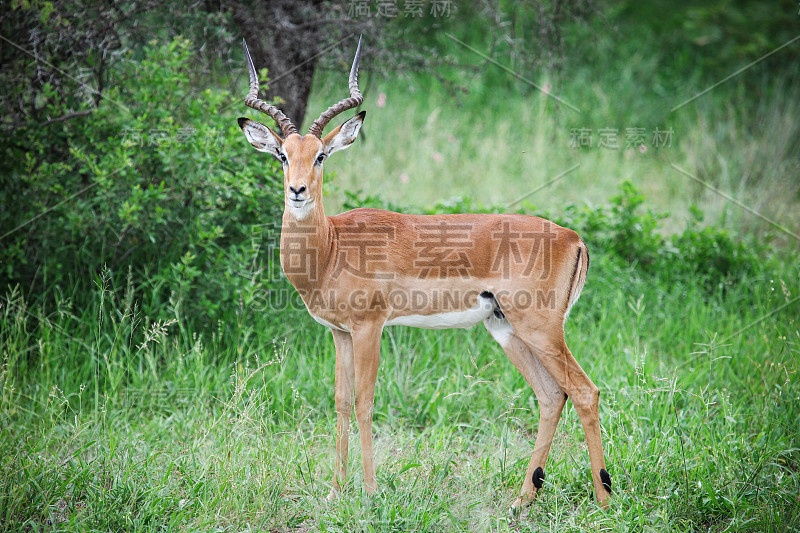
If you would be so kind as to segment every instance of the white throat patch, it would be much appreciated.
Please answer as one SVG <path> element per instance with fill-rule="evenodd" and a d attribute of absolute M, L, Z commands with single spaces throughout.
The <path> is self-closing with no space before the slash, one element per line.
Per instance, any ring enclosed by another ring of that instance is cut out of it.
<path fill-rule="evenodd" d="M 313 208 L 314 204 L 313 200 L 306 200 L 301 206 L 297 207 L 293 206 L 291 201 L 287 201 L 286 206 L 290 213 L 296 220 L 301 221 L 308 217 Z"/>

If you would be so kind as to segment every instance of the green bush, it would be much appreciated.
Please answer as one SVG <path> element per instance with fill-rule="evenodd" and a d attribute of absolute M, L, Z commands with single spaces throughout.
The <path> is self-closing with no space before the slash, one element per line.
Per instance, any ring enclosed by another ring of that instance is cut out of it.
<path fill-rule="evenodd" d="M 260 272 L 264 248 L 276 237 L 271 229 L 282 208 L 282 193 L 276 167 L 270 158 L 259 157 L 245 141 L 235 121 L 243 109 L 242 96 L 212 87 L 203 88 L 204 79 L 192 75 L 194 51 L 189 41 L 178 39 L 168 43 L 150 42 L 139 61 L 130 54 L 112 74 L 113 84 L 91 115 L 44 126 L 29 124 L 20 129 L 19 143 L 4 142 L 2 149 L 12 163 L 2 177 L 0 223 L 9 233 L 0 242 L 2 259 L 1 286 L 20 284 L 26 293 L 28 286 L 43 294 L 53 286 L 74 287 L 78 295 L 91 285 L 94 274 L 106 268 L 119 275 L 132 269 L 135 285 L 150 284 L 161 302 L 171 299 L 175 307 L 210 318 L 218 318 L 232 308 L 243 309 L 263 290 Z M 66 115 L 67 109 L 52 109 L 52 116 Z"/>
<path fill-rule="evenodd" d="M 620 192 L 611 198 L 611 204 L 608 208 L 586 209 L 569 225 L 579 231 L 588 244 L 593 245 L 590 249 L 601 251 L 626 263 L 636 265 L 641 269 L 648 270 L 657 264 L 664 246 L 664 240 L 658 232 L 658 222 L 667 215 L 653 213 L 650 209 L 642 210 L 645 199 L 644 195 L 634 187 L 631 182 L 625 181 L 620 186 Z"/>
<path fill-rule="evenodd" d="M 729 231 L 715 226 L 701 227 L 703 213 L 695 207 L 692 211 L 693 216 L 684 231 L 671 237 L 669 245 L 662 254 L 673 270 L 680 276 L 690 276 L 699 277 L 707 286 L 712 287 L 720 283 L 728 283 L 734 280 L 739 280 L 765 272 L 772 254 L 767 244 L 738 240 Z"/>

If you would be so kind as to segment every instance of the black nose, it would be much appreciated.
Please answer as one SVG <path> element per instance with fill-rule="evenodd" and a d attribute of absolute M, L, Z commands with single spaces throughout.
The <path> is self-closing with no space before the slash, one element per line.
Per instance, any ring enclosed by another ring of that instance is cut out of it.
<path fill-rule="evenodd" d="M 296 196 L 306 191 L 306 186 L 304 185 L 296 189 L 290 185 L 289 187 L 290 191 L 296 195 L 294 196 Z"/>

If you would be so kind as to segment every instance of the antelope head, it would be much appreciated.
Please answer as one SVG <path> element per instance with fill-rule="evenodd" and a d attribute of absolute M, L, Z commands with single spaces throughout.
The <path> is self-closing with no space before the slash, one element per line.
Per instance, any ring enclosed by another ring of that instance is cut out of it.
<path fill-rule="evenodd" d="M 298 220 L 306 218 L 316 205 L 322 206 L 322 173 L 324 161 L 332 154 L 351 145 L 355 140 L 362 125 L 366 112 L 362 111 L 322 137 L 323 130 L 330 120 L 340 113 L 358 106 L 364 101 L 359 89 L 357 77 L 361 45 L 360 38 L 349 78 L 350 97 L 342 100 L 325 111 L 314 121 L 307 134 L 302 136 L 297 133 L 297 129 L 288 117 L 276 107 L 258 98 L 259 83 L 256 70 L 244 39 L 243 44 L 250 80 L 250 89 L 245 99 L 245 105 L 260 111 L 273 118 L 282 131 L 282 137 L 257 121 L 242 117 L 237 121 L 248 141 L 259 151 L 272 154 L 282 163 L 284 172 L 285 209 Z"/>

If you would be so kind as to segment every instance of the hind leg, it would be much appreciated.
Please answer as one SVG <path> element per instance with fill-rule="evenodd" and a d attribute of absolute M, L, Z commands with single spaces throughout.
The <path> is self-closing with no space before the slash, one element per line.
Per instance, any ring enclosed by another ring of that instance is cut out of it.
<path fill-rule="evenodd" d="M 513 504 L 512 511 L 518 512 L 522 505 L 533 500 L 541 486 L 545 476 L 544 469 L 554 436 L 566 399 L 563 391 L 523 340 L 515 334 L 509 323 L 503 319 L 491 318 L 484 321 L 486 328 L 499 343 L 511 361 L 523 376 L 536 395 L 540 410 L 539 424 L 534 449 L 524 478 L 520 495 Z"/>
<path fill-rule="evenodd" d="M 599 417 L 599 390 L 576 361 L 565 343 L 562 324 L 547 324 L 535 328 L 528 322 L 524 314 L 511 311 L 505 314 L 513 326 L 515 334 L 528 346 L 560 388 L 568 395 L 574 406 L 581 421 L 585 434 L 590 459 L 595 496 L 600 504 L 605 507 L 611 488 L 610 476 L 606 470 L 602 447 Z"/>

